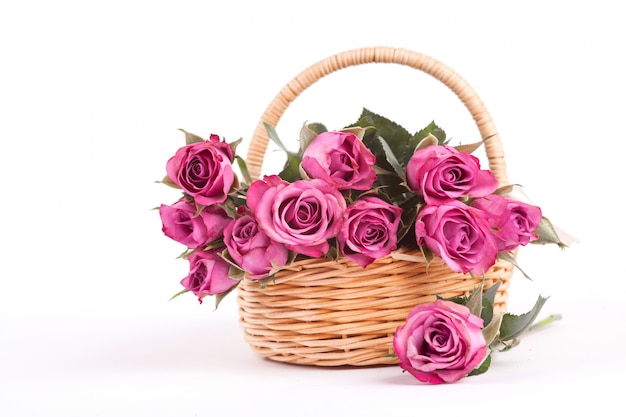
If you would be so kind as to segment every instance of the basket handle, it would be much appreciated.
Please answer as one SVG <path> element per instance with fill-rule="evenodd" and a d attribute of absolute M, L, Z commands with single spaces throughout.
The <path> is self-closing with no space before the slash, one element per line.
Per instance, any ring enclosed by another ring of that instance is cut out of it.
<path fill-rule="evenodd" d="M 484 145 L 490 169 L 496 177 L 500 185 L 508 184 L 504 154 L 500 138 L 490 115 L 483 103 L 469 84 L 453 70 L 444 64 L 426 55 L 406 49 L 387 47 L 371 47 L 349 50 L 333 55 L 310 66 L 285 85 L 264 112 L 254 132 L 246 157 L 246 161 L 250 175 L 254 179 L 259 178 L 269 139 L 264 122 L 275 127 L 291 102 L 306 89 L 326 75 L 347 67 L 371 63 L 395 63 L 415 68 L 432 76 L 452 90 L 469 111 L 475 122 L 482 138 L 489 138 Z"/>

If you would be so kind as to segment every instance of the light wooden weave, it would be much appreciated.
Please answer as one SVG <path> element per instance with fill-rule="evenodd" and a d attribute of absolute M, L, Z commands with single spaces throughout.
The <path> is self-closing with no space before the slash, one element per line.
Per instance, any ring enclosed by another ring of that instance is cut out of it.
<path fill-rule="evenodd" d="M 237 286 L 240 321 L 247 343 L 260 355 L 275 361 L 320 366 L 360 366 L 397 364 L 392 345 L 395 329 L 403 323 L 410 309 L 416 305 L 434 300 L 436 295 L 447 297 L 468 294 L 481 283 L 483 278 L 454 273 L 439 259 L 432 261 L 427 269 L 419 251 L 400 250 L 391 255 L 376 261 L 365 268 L 344 259 L 335 262 L 324 259 L 304 259 L 277 273 L 275 281 L 263 287 L 256 281 L 244 280 Z M 252 138 L 246 159 L 252 178 L 259 178 L 269 139 L 263 122 L 275 126 L 291 102 L 307 88 L 326 75 L 348 67 L 370 63 L 393 63 L 409 66 L 432 76 L 450 88 L 470 112 L 483 138 L 490 137 L 485 146 L 489 167 L 502 186 L 508 183 L 504 155 L 500 139 L 490 115 L 475 92 L 464 79 L 444 64 L 428 56 L 409 50 L 386 47 L 374 47 L 346 51 L 329 57 L 307 68 L 286 85 L 272 101 L 262 116 Z M 505 311 L 513 265 L 499 260 L 484 277 L 486 289 L 500 280 L 501 285 L 496 296 L 496 311 Z"/>

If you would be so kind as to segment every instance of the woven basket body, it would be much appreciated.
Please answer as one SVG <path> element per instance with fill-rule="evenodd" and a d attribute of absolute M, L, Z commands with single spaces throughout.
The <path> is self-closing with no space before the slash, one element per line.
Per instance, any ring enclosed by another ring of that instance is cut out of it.
<path fill-rule="evenodd" d="M 252 280 L 244 280 L 237 286 L 240 321 L 247 343 L 261 356 L 275 361 L 318 366 L 356 366 L 391 365 L 399 363 L 393 354 L 393 336 L 397 327 L 403 324 L 409 311 L 416 305 L 432 301 L 439 295 L 443 297 L 466 295 L 483 283 L 483 278 L 453 272 L 437 257 L 426 265 L 419 251 L 399 250 L 363 268 L 345 259 L 336 262 L 325 259 L 303 259 L 278 272 L 273 282 L 264 285 Z M 378 47 L 347 51 L 327 58 L 307 68 L 282 89 L 264 113 L 254 134 L 246 159 L 252 178 L 258 178 L 269 139 L 263 123 L 275 126 L 290 103 L 303 91 L 325 75 L 347 67 L 369 63 L 394 63 L 409 66 L 431 75 L 446 85 L 459 97 L 474 119 L 482 137 L 491 138 L 484 144 L 490 168 L 501 185 L 507 184 L 506 167 L 501 143 L 491 117 L 474 91 L 458 74 L 440 62 L 419 53 L 397 48 Z M 496 297 L 495 311 L 505 312 L 513 267 L 510 263 L 498 261 L 484 277 L 485 289 L 501 281 Z"/>

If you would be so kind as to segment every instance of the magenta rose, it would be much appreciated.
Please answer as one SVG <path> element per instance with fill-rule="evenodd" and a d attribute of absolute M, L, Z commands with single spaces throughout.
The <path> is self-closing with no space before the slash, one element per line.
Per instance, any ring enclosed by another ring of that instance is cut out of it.
<path fill-rule="evenodd" d="M 470 272 L 481 275 L 494 265 L 497 257 L 497 247 L 489 227 L 489 219 L 487 214 L 475 208 L 466 205 L 456 200 L 451 200 L 448 204 L 437 206 L 426 206 L 419 211 L 415 225 L 415 231 L 418 245 L 424 246 L 437 255 L 455 272 L 465 273 Z"/>
<path fill-rule="evenodd" d="M 335 237 L 339 232 L 346 207 L 345 200 L 339 191 L 328 183 L 322 180 L 300 180 L 290 183 L 284 181 L 274 174 L 252 183 L 247 192 L 247 203 L 260 228 L 266 233 L 269 238 L 283 244 L 292 251 L 312 257 L 320 257 L 329 251 L 328 240 Z"/>
<path fill-rule="evenodd" d="M 396 249 L 397 239 L 397 232 L 403 210 L 396 206 L 392 205 L 377 197 L 369 196 L 358 199 L 346 209 L 343 225 L 337 238 L 344 257 L 364 267 L 368 265 L 377 259 L 388 255 L 391 251 Z"/>
<path fill-rule="evenodd" d="M 318 135 L 310 142 L 304 151 L 301 166 L 305 173 L 311 178 L 321 179 L 335 186 L 340 190 L 349 188 L 359 190 L 369 190 L 377 177 L 372 166 L 376 163 L 376 158 L 357 136 L 351 133 L 343 132 L 326 132 Z"/>
<path fill-rule="evenodd" d="M 401 368 L 410 373 L 420 381 L 435 384 L 456 382 L 469 374 L 483 362 L 487 355 L 488 351 L 484 337 L 482 333 L 483 323 L 482 318 L 471 314 L 467 307 L 453 302 L 439 299 L 432 303 L 418 305 L 411 310 L 404 325 L 398 327 L 393 340 L 395 352 L 399 359 Z"/>
<path fill-rule="evenodd" d="M 491 194 L 498 186 L 496 177 L 488 170 L 481 170 L 479 159 L 470 154 L 457 151 L 454 147 L 439 145 L 431 145 L 418 150 L 413 154 L 407 165 L 407 182 L 410 188 L 415 191 L 418 195 L 423 196 L 427 204 L 436 205 L 464 196 L 476 198 Z"/>
<path fill-rule="evenodd" d="M 226 143 L 221 141 L 217 135 L 211 135 L 210 140 L 189 144 L 179 149 L 174 156 L 169 159 L 166 166 L 167 176 L 179 187 L 192 197 L 198 204 L 207 206 L 213 204 L 223 203 L 227 197 L 235 178 L 232 166 L 233 155 L 230 146 Z"/>
<path fill-rule="evenodd" d="M 162 230 L 165 235 L 174 240 L 188 247 L 193 249 L 197 248 L 222 237 L 224 229 L 232 220 L 220 206 L 212 206 L 206 207 L 195 217 L 196 208 L 194 203 L 184 198 L 182 198 L 170 206 L 163 204 L 159 207 L 159 212 L 162 222 Z"/>
<path fill-rule="evenodd" d="M 497 245 L 498 251 L 511 251 L 520 246 L 524 246 L 533 240 L 539 238 L 535 232 L 542 218 L 542 212 L 539 207 L 498 195 L 490 195 L 486 197 L 474 200 L 470 205 L 485 212 L 489 215 L 489 219 L 491 230 Z"/>
<path fill-rule="evenodd" d="M 288 249 L 282 244 L 271 240 L 258 226 L 255 220 L 252 216 L 247 215 L 237 219 L 227 226 L 225 233 L 224 240 L 231 258 L 240 268 L 246 272 L 246 277 L 252 279 L 262 279 L 268 277 L 272 272 L 282 267 L 286 264 L 288 257 Z"/>
<path fill-rule="evenodd" d="M 230 264 L 219 256 L 219 250 L 214 249 L 212 250 L 199 250 L 191 253 L 188 258 L 190 266 L 189 274 L 181 281 L 182 286 L 195 294 L 200 302 L 206 295 L 215 295 L 224 293 L 231 289 L 238 281 L 229 277 Z"/>

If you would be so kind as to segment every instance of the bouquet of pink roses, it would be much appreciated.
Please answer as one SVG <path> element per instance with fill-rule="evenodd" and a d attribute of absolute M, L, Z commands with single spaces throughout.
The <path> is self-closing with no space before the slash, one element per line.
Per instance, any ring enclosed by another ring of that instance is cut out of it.
<path fill-rule="evenodd" d="M 300 133 L 299 150 L 291 151 L 281 142 L 273 126 L 266 125 L 269 136 L 288 156 L 280 173 L 252 181 L 244 161 L 236 153 L 238 142 L 228 143 L 214 134 L 207 140 L 185 131 L 186 143 L 167 162 L 164 183 L 183 191 L 180 200 L 159 207 L 163 234 L 187 247 L 182 256 L 189 262 L 189 274 L 180 281 L 184 289 L 176 295 L 191 291 L 201 302 L 206 296 L 215 296 L 217 304 L 243 280 L 256 280 L 261 286 L 271 285 L 275 274 L 299 259 L 308 258 L 347 259 L 363 268 L 403 248 L 418 249 L 427 263 L 438 257 L 454 272 L 482 276 L 501 258 L 516 265 L 515 250 L 530 243 L 564 245 L 539 207 L 512 197 L 515 186 L 499 186 L 496 177 L 488 170 L 481 169 L 479 159 L 471 154 L 484 143 L 452 146 L 441 128 L 433 123 L 414 134 L 388 119 L 364 109 L 357 122 L 339 130 L 329 131 L 321 124 L 304 125 Z M 541 296 L 531 311 L 524 315 L 497 314 L 492 310 L 498 284 L 484 291 L 482 287 L 465 297 L 439 298 L 432 303 L 415 306 L 394 336 L 394 349 L 401 366 L 420 380 L 433 383 L 452 382 L 468 375 L 484 372 L 489 366 L 490 352 L 498 346 L 511 346 L 533 323 L 545 301 Z"/>

